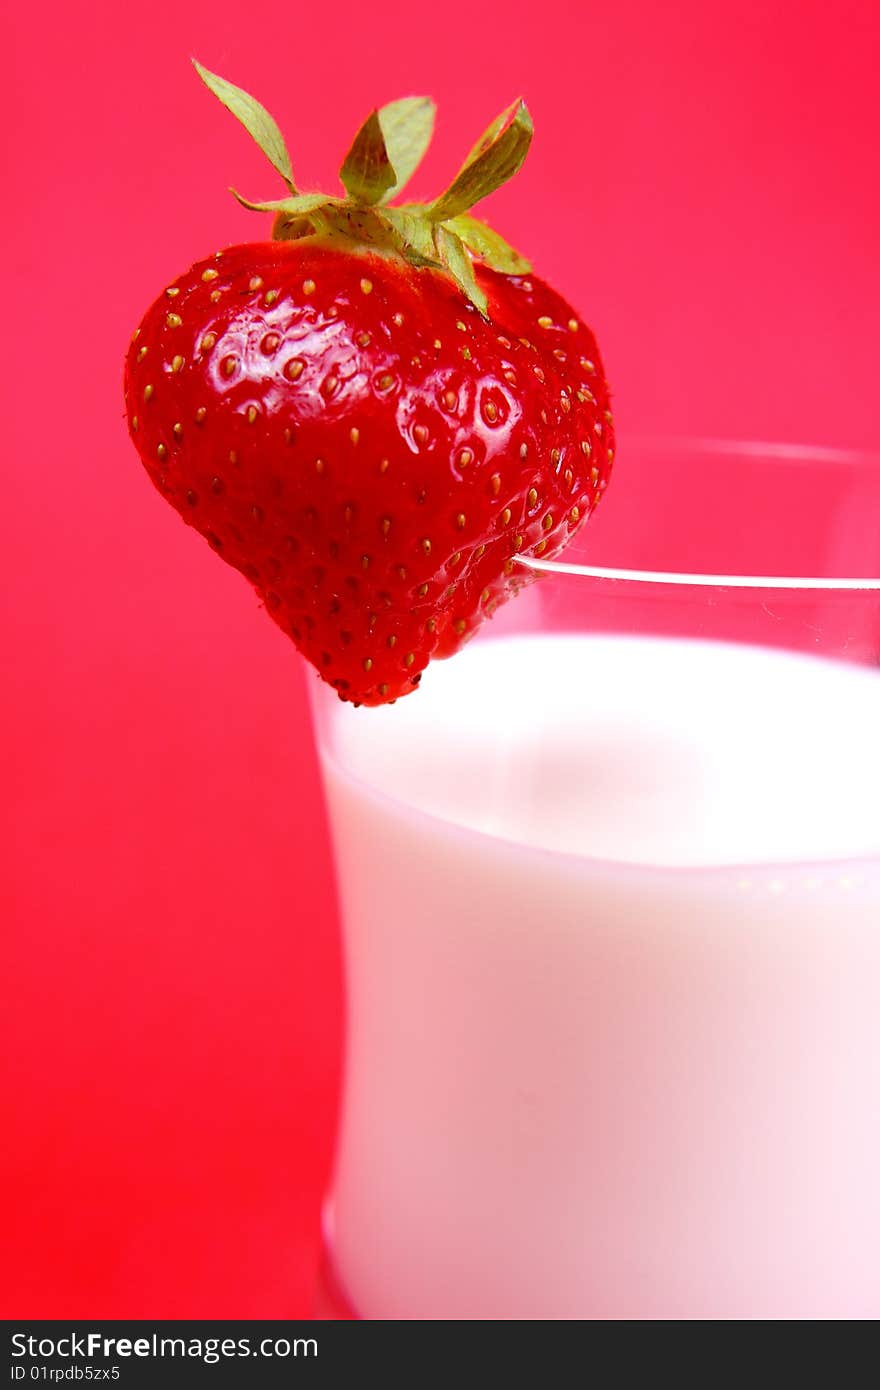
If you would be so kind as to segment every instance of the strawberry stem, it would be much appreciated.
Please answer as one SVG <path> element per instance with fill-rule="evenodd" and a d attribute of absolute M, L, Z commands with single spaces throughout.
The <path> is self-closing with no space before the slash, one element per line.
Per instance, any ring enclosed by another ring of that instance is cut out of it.
<path fill-rule="evenodd" d="M 497 232 L 467 214 L 472 207 L 519 172 L 528 151 L 534 127 L 523 100 L 516 101 L 494 121 L 474 147 L 447 190 L 429 204 L 388 205 L 409 180 L 426 152 L 434 128 L 435 106 L 428 98 L 407 97 L 373 110 L 359 130 L 342 165 L 340 176 L 347 195 L 344 199 L 317 193 L 299 194 L 294 181 L 291 161 L 280 129 L 268 111 L 250 95 L 192 60 L 200 78 L 245 128 L 287 185 L 290 197 L 255 203 L 232 189 L 237 201 L 250 210 L 274 214 L 273 239 L 288 240 L 309 237 L 337 242 L 346 240 L 397 254 L 415 266 L 431 266 L 448 274 L 471 303 L 485 316 L 488 303 L 474 276 L 474 258 L 505 274 L 526 274 L 530 265 Z"/>

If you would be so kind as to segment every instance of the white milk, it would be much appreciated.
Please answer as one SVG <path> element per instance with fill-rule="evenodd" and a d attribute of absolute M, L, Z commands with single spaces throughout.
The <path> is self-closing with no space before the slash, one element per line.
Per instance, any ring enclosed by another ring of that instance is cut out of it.
<path fill-rule="evenodd" d="M 427 672 L 421 691 L 391 708 L 355 711 L 332 701 L 324 763 L 345 922 L 349 1007 L 346 1092 L 328 1231 L 337 1273 L 364 1318 L 880 1317 L 880 674 L 746 646 L 650 639 L 552 636 L 486 639 Z"/>

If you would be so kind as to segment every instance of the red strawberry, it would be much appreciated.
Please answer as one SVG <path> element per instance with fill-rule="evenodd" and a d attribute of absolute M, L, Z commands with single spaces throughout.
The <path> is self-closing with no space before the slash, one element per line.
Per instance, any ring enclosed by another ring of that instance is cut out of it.
<path fill-rule="evenodd" d="M 275 241 L 235 246 L 195 265 L 160 296 L 136 332 L 126 363 L 126 397 L 131 435 L 153 482 L 189 523 L 252 582 L 270 614 L 344 699 L 375 706 L 412 691 L 432 656 L 449 656 L 509 597 L 536 575 L 520 559 L 557 554 L 588 516 L 607 483 L 614 449 L 608 390 L 594 337 L 561 297 L 528 272 L 528 266 L 493 232 L 464 211 L 517 169 L 525 155 L 532 128 L 521 103 L 492 126 L 446 194 L 426 207 L 378 207 L 411 173 L 430 136 L 434 107 L 418 98 L 396 103 L 369 117 L 342 168 L 348 199 L 296 194 L 283 141 L 270 117 L 246 95 L 200 68 L 204 79 L 256 137 L 292 190 L 283 202 L 253 206 L 276 212 Z"/>

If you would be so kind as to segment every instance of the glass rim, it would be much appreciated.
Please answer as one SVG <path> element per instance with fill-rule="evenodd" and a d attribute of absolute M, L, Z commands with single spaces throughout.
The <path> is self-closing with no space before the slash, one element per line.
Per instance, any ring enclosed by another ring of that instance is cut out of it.
<path fill-rule="evenodd" d="M 536 575 L 565 575 L 586 579 L 636 585 L 660 585 L 714 589 L 876 592 L 880 591 L 880 575 L 862 577 L 766 575 L 653 570 L 596 566 L 554 559 L 544 560 L 533 557 L 517 558 L 517 566 Z M 648 437 L 632 437 L 628 447 L 643 453 L 677 452 L 687 454 L 713 455 L 720 459 L 764 457 L 788 465 L 822 463 L 828 466 L 857 466 L 872 465 L 880 470 L 880 454 L 872 451 L 763 441 L 745 441 L 692 437 Z"/>

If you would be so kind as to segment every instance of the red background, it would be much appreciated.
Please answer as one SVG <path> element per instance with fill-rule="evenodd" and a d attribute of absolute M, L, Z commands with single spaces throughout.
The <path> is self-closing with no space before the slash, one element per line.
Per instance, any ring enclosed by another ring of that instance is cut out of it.
<path fill-rule="evenodd" d="M 5 234 L 2 434 L 4 605 L 2 708 L 4 986 L 8 1065 L 2 1181 L 5 1316 L 291 1316 L 307 1312 L 316 1256 L 320 1189 L 329 1162 L 339 1049 L 339 965 L 328 849 L 298 659 L 244 584 L 183 527 L 145 480 L 122 425 L 121 371 L 124 348 L 144 308 L 173 274 L 216 247 L 264 233 L 223 191 L 230 181 L 254 197 L 279 196 L 276 177 L 187 68 L 189 53 L 260 96 L 285 127 L 301 186 L 330 179 L 354 129 L 371 105 L 413 90 L 434 94 L 442 110 L 435 148 L 414 193 L 437 186 L 493 115 L 521 90 L 531 104 L 538 134 L 523 175 L 486 210 L 596 327 L 616 391 L 622 470 L 628 435 L 651 431 L 879 445 L 877 324 L 880 320 L 877 72 L 880 67 L 880 12 L 874 0 L 744 0 L 744 4 L 445 1 L 432 18 L 409 3 L 245 7 L 222 0 L 153 0 L 149 6 L 9 5 L 2 20 Z"/>

